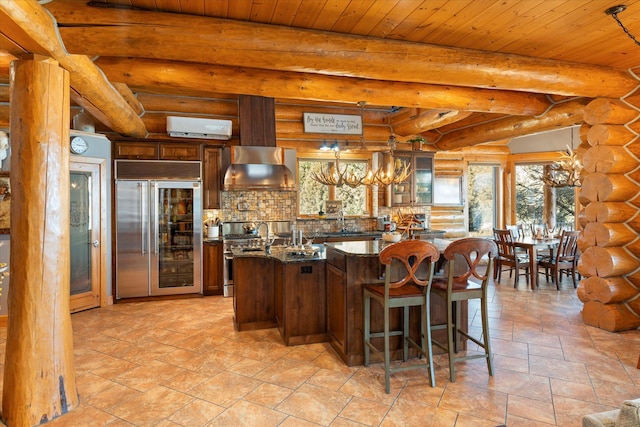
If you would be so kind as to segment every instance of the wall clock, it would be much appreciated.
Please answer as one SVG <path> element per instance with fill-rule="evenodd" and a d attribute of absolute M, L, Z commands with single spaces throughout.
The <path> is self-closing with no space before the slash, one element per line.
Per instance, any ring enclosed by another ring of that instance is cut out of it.
<path fill-rule="evenodd" d="M 86 152 L 88 148 L 88 145 L 85 139 L 81 138 L 83 137 L 76 136 L 71 139 L 70 146 L 70 151 L 75 154 L 82 154 Z"/>

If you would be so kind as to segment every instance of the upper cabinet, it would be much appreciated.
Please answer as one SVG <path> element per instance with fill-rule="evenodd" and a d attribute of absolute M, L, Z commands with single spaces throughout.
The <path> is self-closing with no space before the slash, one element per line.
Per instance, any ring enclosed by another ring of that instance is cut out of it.
<path fill-rule="evenodd" d="M 203 209 L 220 209 L 221 174 L 221 150 L 216 147 L 210 147 L 204 146 L 202 151 L 203 161 Z"/>
<path fill-rule="evenodd" d="M 144 142 L 137 141 L 133 142 L 127 141 L 116 141 L 114 144 L 114 157 L 118 159 L 157 160 L 169 160 L 198 161 L 201 159 L 200 154 L 200 144 L 187 142 L 181 143 L 171 143 L 146 141 Z"/>
<path fill-rule="evenodd" d="M 410 164 L 412 173 L 404 182 L 391 185 L 391 201 L 393 206 L 410 206 L 431 205 L 433 202 L 433 155 L 429 153 L 415 152 L 394 152 L 394 158 Z"/>

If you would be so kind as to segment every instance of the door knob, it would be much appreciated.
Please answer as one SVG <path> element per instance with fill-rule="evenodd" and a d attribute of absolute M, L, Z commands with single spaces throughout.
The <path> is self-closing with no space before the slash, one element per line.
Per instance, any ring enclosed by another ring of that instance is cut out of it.
<path fill-rule="evenodd" d="M 100 244 L 98 240 L 94 240 L 92 243 L 93 247 L 95 247 L 95 248 L 99 247 Z"/>

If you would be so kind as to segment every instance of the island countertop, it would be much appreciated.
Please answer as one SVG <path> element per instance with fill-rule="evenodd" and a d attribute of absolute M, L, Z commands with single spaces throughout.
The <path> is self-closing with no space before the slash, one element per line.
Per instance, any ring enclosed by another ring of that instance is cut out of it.
<path fill-rule="evenodd" d="M 264 248 L 252 248 L 248 250 L 245 248 L 233 248 L 232 251 L 234 258 L 245 257 L 254 257 L 275 259 L 283 263 L 307 262 L 314 261 L 322 261 L 326 260 L 326 247 L 322 244 L 315 244 L 308 248 L 296 248 L 284 246 L 272 246 L 268 253 Z"/>
<path fill-rule="evenodd" d="M 353 256 L 363 256 L 365 257 L 378 256 L 380 252 L 386 247 L 393 244 L 379 240 L 372 241 L 357 241 L 335 242 L 328 242 L 324 244 L 346 255 Z M 451 242 L 450 240 L 435 238 L 426 240 L 436 245 L 441 253 Z"/>

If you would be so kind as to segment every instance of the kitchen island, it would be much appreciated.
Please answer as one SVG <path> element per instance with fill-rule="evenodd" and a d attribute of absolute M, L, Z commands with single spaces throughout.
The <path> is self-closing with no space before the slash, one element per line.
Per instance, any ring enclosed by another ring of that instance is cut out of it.
<path fill-rule="evenodd" d="M 362 284 L 367 283 L 383 283 L 383 269 L 378 260 L 379 251 L 390 244 L 379 240 L 336 242 L 313 246 L 317 249 L 310 255 L 293 255 L 285 248 L 272 248 L 270 253 L 260 250 L 234 252 L 234 274 L 236 291 L 234 295 L 234 326 L 239 331 L 277 327 L 287 345 L 329 341 L 342 360 L 349 366 L 361 365 L 363 361 L 362 315 Z M 434 295 L 431 303 L 432 323 L 438 324 L 446 322 L 446 312 L 443 300 Z M 374 305 L 372 309 L 372 330 L 381 330 L 384 323 L 382 308 Z M 412 308 L 410 326 L 414 339 L 419 339 L 419 308 Z M 401 321 L 401 310 L 393 310 L 391 317 L 392 327 L 397 327 Z M 391 347 L 396 358 L 402 345 L 397 337 L 392 337 Z M 442 250 L 447 246 L 448 240 L 434 239 L 434 243 Z M 445 331 L 434 331 L 434 336 L 446 342 Z M 465 325 L 467 320 L 467 308 L 464 304 L 462 316 Z"/>
<path fill-rule="evenodd" d="M 327 341 L 326 328 L 325 257 L 325 249 L 323 245 L 314 245 L 310 248 L 273 247 L 268 252 L 263 249 L 255 250 L 234 249 L 234 276 L 235 280 L 234 305 L 234 327 L 240 331 L 277 327 L 286 344 L 293 345 Z"/>
<path fill-rule="evenodd" d="M 345 363 L 350 366 L 363 364 L 363 296 L 362 285 L 366 283 L 384 283 L 384 268 L 379 262 L 378 256 L 381 250 L 390 244 L 377 240 L 369 242 L 364 241 L 331 243 L 326 243 L 326 261 L 327 333 L 333 347 Z M 431 324 L 446 324 L 446 309 L 444 300 L 434 294 L 431 300 Z M 382 330 L 384 325 L 383 310 L 379 305 L 373 303 L 371 311 L 372 331 Z M 419 321 L 420 311 L 418 307 L 411 307 L 411 335 L 415 341 L 419 343 Z M 390 346 L 393 359 L 401 358 L 401 337 L 391 337 Z M 391 310 L 391 328 L 398 328 L 401 324 L 401 309 Z M 450 241 L 436 238 L 432 242 L 443 252 Z M 441 342 L 446 342 L 446 330 L 433 331 L 434 338 Z M 462 322 L 465 326 L 468 320 L 467 305 L 462 303 Z M 462 341 L 459 348 L 464 349 L 466 344 Z M 382 349 L 381 340 L 376 346 Z M 434 352 L 440 351 L 435 347 Z"/>

